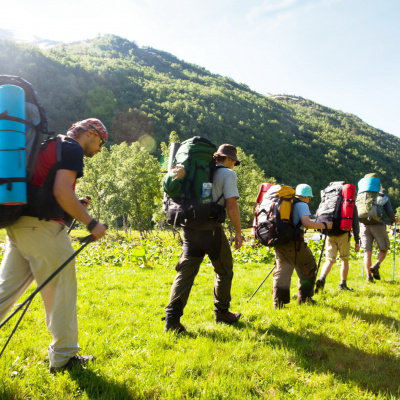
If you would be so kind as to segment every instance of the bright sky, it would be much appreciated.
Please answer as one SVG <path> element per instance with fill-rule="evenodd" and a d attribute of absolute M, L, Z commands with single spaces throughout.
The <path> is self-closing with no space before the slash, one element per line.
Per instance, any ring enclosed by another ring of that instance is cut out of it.
<path fill-rule="evenodd" d="M 355 114 L 367 123 L 388 133 L 400 136 L 399 110 L 400 100 L 400 0 L 67 0 L 11 0 L 2 5 L 2 14 L 9 16 L 2 19 L 0 28 L 24 32 L 48 39 L 68 42 L 94 38 L 99 35 L 114 34 L 135 42 L 140 46 L 150 46 L 170 53 L 185 61 L 204 67 L 212 73 L 227 76 L 262 94 L 288 94 L 300 96 L 332 108 Z"/>

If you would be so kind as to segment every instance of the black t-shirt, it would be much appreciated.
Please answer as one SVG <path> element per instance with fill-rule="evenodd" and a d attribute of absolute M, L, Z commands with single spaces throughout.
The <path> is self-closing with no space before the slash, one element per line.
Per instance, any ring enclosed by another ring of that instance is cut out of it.
<path fill-rule="evenodd" d="M 43 145 L 38 155 L 32 180 L 28 187 L 29 205 L 24 215 L 35 216 L 41 219 L 63 219 L 67 218 L 65 213 L 55 198 L 53 192 L 55 177 L 58 170 L 63 169 L 69 170 L 77 172 L 77 178 L 83 177 L 83 160 L 84 154 L 83 149 L 78 142 L 73 139 L 63 135 L 59 135 L 56 139 L 51 140 Z"/>
<path fill-rule="evenodd" d="M 61 144 L 61 160 L 58 169 L 63 169 L 75 171 L 77 172 L 77 178 L 83 177 L 83 169 L 84 165 L 83 160 L 84 154 L 83 149 L 80 144 L 73 139 L 65 136 Z"/>

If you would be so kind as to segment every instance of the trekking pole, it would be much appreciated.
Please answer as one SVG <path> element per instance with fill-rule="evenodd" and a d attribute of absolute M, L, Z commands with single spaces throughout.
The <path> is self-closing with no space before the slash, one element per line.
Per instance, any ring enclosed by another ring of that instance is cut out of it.
<path fill-rule="evenodd" d="M 247 302 L 249 302 L 254 296 L 261 287 L 272 272 L 275 268 L 275 264 L 274 266 L 258 287 L 248 300 Z"/>
<path fill-rule="evenodd" d="M 92 235 L 83 238 L 83 245 L 74 253 L 56 270 L 40 285 L 32 292 L 30 296 L 22 303 L 0 324 L 0 329 L 20 310 L 25 306 L 25 308 L 22 313 L 15 326 L 2 349 L 0 353 L 0 357 L 1 357 L 6 347 L 11 339 L 17 328 L 28 308 L 31 302 L 37 293 L 45 287 L 65 266 L 79 254 L 89 243 L 93 241 Z"/>
<path fill-rule="evenodd" d="M 320 255 L 317 267 L 316 273 L 316 277 L 315 282 L 316 282 L 318 275 L 319 270 L 322 257 L 323 252 L 324 250 L 327 237 L 327 234 L 325 234 L 325 238 L 324 239 L 323 244 Z"/>
<path fill-rule="evenodd" d="M 394 224 L 394 229 L 393 234 L 394 234 L 393 251 L 393 257 L 392 274 L 392 279 L 394 282 L 395 278 L 395 261 L 396 243 L 396 234 L 397 236 L 396 227 L 396 221 Z"/>

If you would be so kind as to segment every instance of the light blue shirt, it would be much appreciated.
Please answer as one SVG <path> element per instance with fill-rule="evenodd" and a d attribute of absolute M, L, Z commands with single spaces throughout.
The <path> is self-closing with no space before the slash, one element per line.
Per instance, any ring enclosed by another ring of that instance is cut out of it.
<path fill-rule="evenodd" d="M 306 215 L 310 216 L 311 215 L 308 204 L 300 201 L 301 202 L 296 203 L 293 208 L 293 223 L 296 225 L 300 222 L 301 218 L 302 217 Z"/>

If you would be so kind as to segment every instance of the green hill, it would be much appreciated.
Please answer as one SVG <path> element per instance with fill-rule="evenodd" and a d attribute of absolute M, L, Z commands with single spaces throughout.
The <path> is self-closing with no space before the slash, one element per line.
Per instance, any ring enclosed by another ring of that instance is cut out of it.
<path fill-rule="evenodd" d="M 62 134 L 76 120 L 92 116 L 102 119 L 110 129 L 113 142 L 135 141 L 144 136 L 154 138 L 154 154 L 159 155 L 161 141 L 167 141 L 171 131 L 176 131 L 181 139 L 197 135 L 206 136 L 217 144 L 228 142 L 239 146 L 248 154 L 254 154 L 255 160 L 268 176 L 273 176 L 280 182 L 292 185 L 303 182 L 311 184 L 316 193 L 331 181 L 344 180 L 355 183 L 366 173 L 377 172 L 395 207 L 400 206 L 399 176 L 400 166 L 398 159 L 400 139 L 368 125 L 354 115 L 331 109 L 299 97 L 284 95 L 267 97 L 252 91 L 249 87 L 222 76 L 213 74 L 201 67 L 182 61 L 168 53 L 151 48 L 139 48 L 135 43 L 116 36 L 108 36 L 88 41 L 41 50 L 37 47 L 0 40 L 0 73 L 21 76 L 31 82 L 39 93 L 40 101 L 47 109 L 50 128 Z"/>

